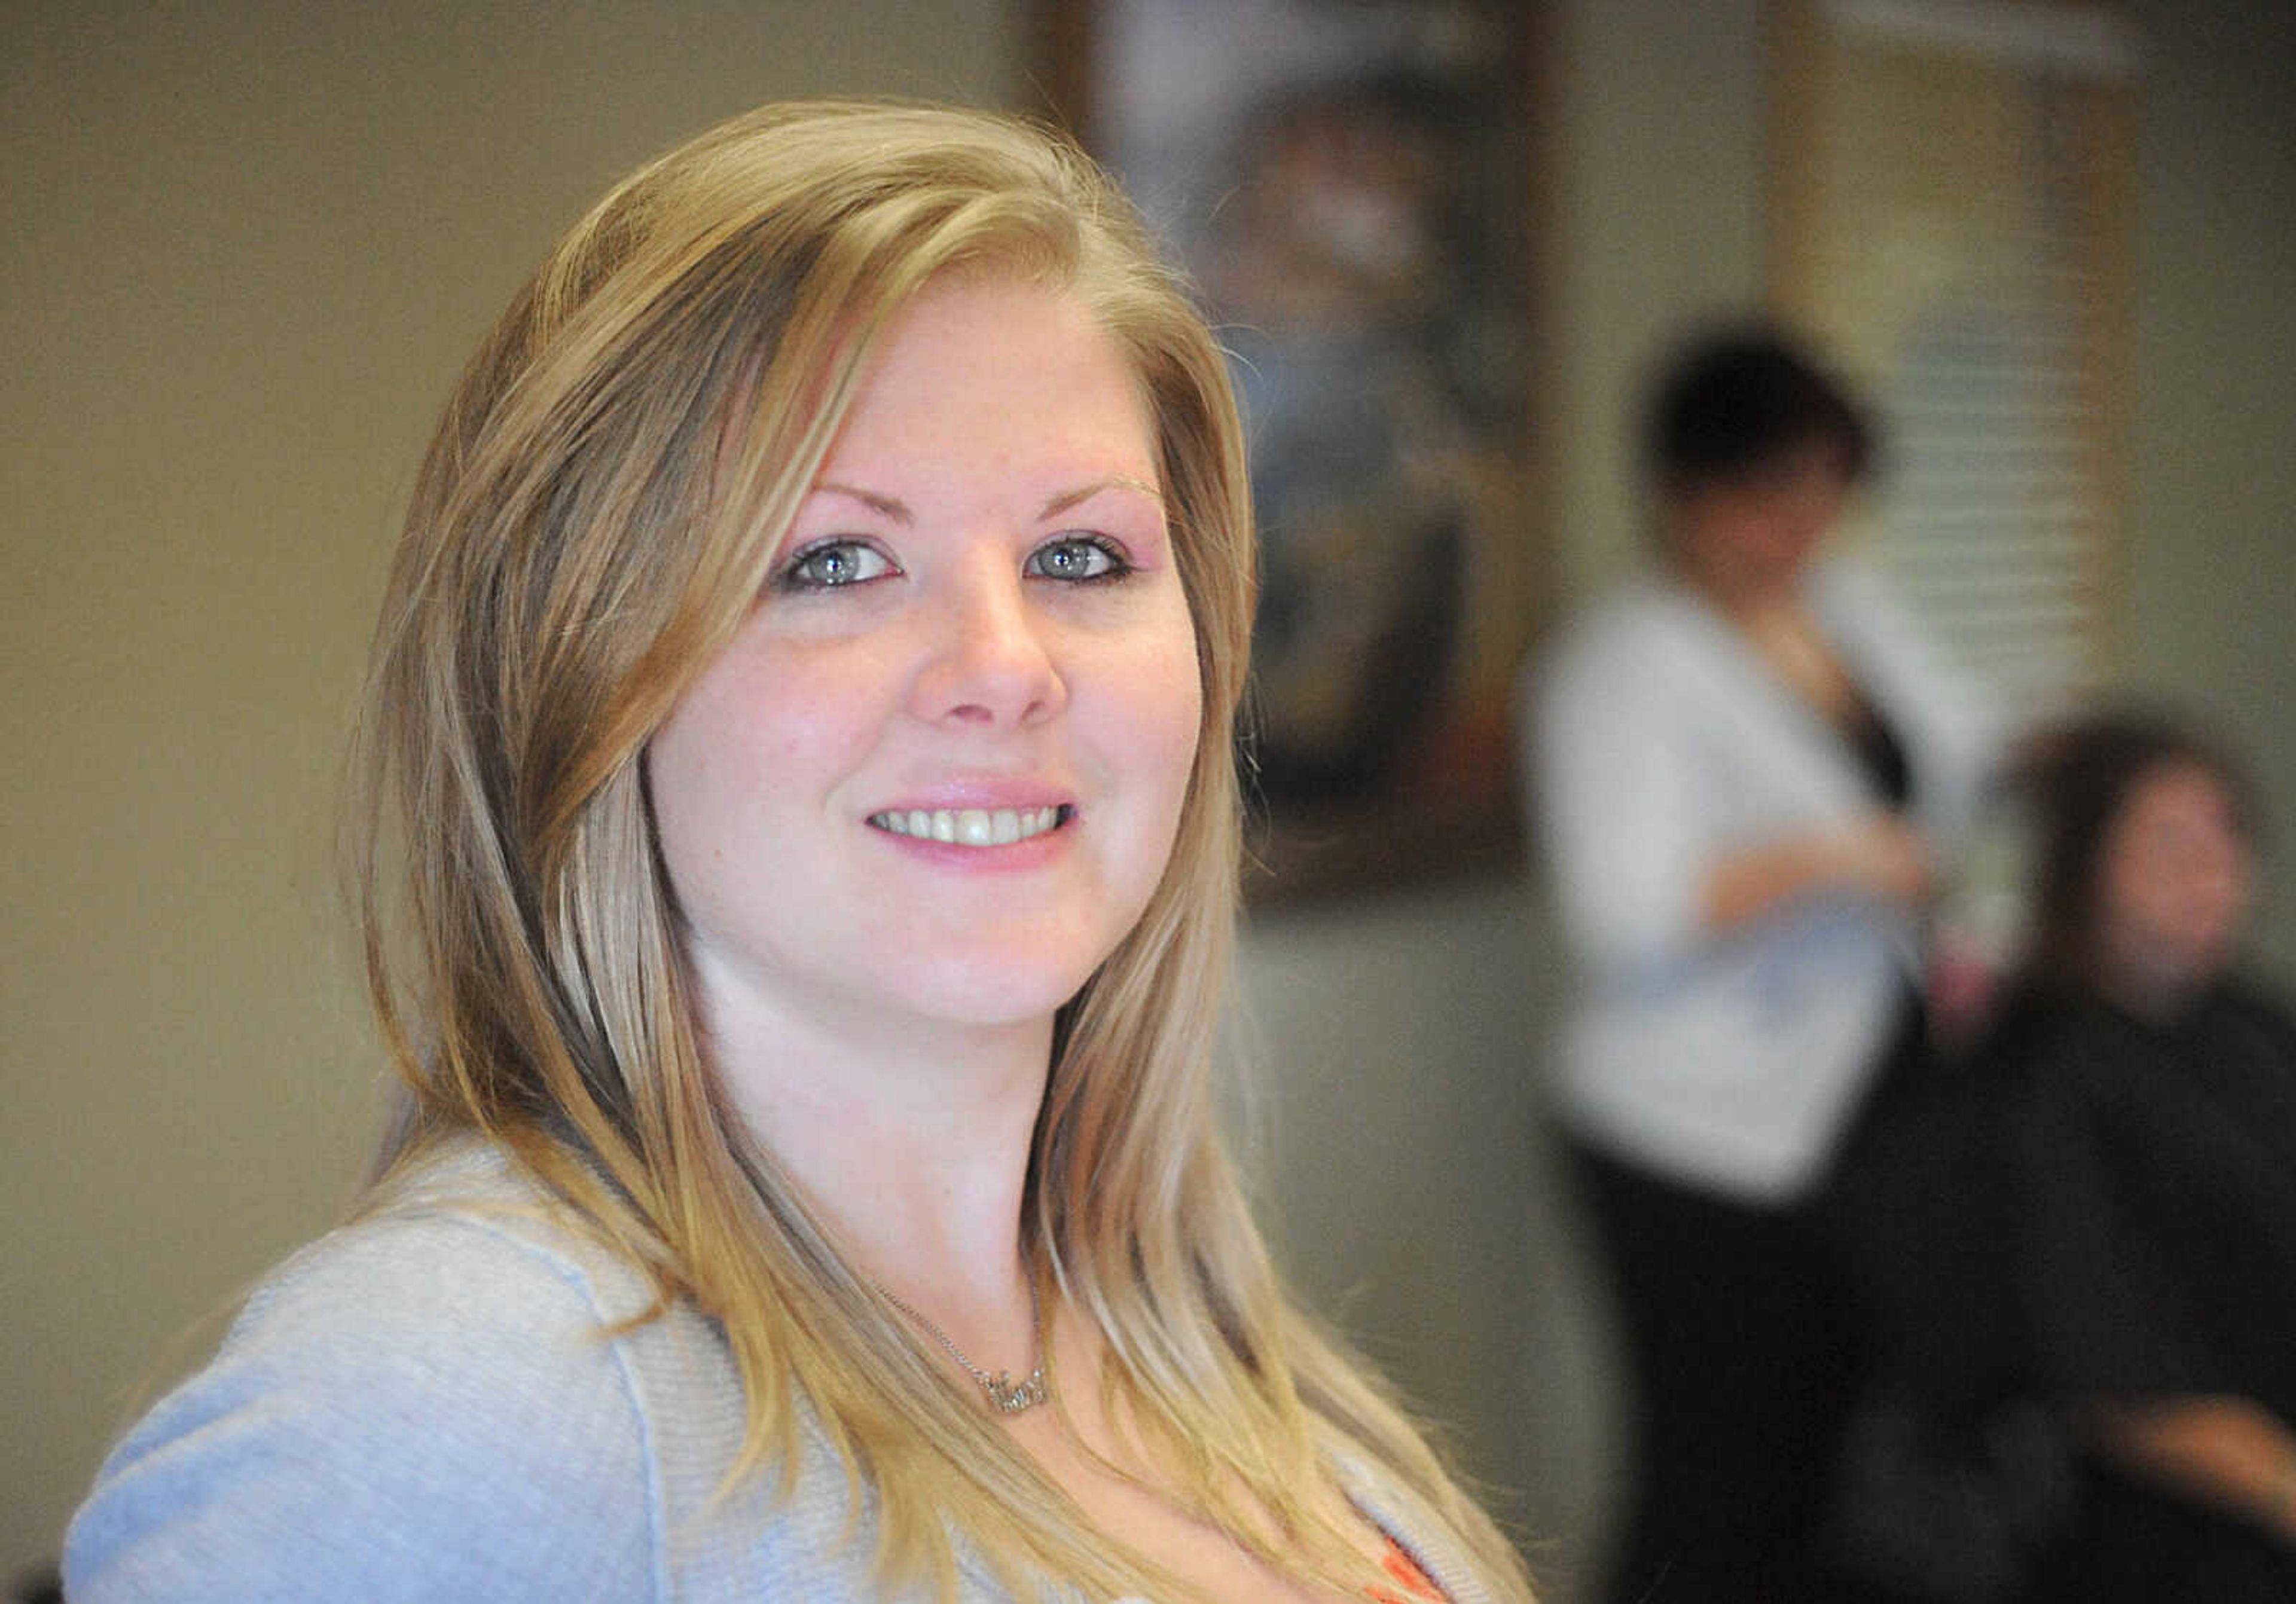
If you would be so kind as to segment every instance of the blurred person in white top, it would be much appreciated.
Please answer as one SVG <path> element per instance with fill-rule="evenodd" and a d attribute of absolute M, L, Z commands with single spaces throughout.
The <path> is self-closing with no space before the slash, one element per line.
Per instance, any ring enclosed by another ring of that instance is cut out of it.
<path fill-rule="evenodd" d="M 1660 522 L 1655 571 L 1576 624 L 1525 676 L 1526 792 L 1578 980 L 1560 1061 L 1562 1109 L 1613 1275 L 1637 1390 L 1639 1477 L 1613 1596 L 1648 1600 L 1842 1597 L 1811 1557 L 1814 1524 L 1856 1368 L 1845 1297 L 1816 1222 L 1824 1185 L 1863 1114 L 1919 1060 L 1921 936 L 1944 842 L 1970 813 L 1994 742 L 1988 718 L 1873 574 L 1826 552 L 1826 542 L 1877 455 L 1873 425 L 1837 382 L 1776 331 L 1756 326 L 1707 334 L 1676 354 L 1652 397 L 1645 440 Z"/>

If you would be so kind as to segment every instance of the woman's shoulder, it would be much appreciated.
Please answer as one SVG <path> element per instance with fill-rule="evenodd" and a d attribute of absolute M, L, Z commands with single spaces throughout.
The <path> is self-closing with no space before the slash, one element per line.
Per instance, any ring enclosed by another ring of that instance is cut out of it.
<path fill-rule="evenodd" d="M 2223 1019 L 2267 1039 L 2296 1065 L 2296 1014 L 2279 993 L 2251 976 L 2236 972 L 2226 977 L 2213 988 L 2209 1002 Z"/>
<path fill-rule="evenodd" d="M 1804 571 L 1804 594 L 1822 608 L 1876 609 L 1892 611 L 1902 610 L 1905 604 L 1885 569 L 1864 552 L 1828 548 L 1813 558 Z"/>
<path fill-rule="evenodd" d="M 1980 1069 L 2027 1133 L 2074 1133 L 2121 1156 L 2158 1150 L 2170 1130 L 2185 1125 L 2206 1101 L 2196 1097 L 2197 1080 L 2209 1079 L 2210 1060 L 2223 1050 L 2222 1029 L 2234 1017 L 2247 1022 L 2247 1030 L 2268 1030 L 2277 1011 L 2259 998 L 2226 994 L 2210 999 L 2188 1016 L 2167 1022 L 2141 1018 L 2097 995 L 2042 990 L 2016 998 L 1991 1033 L 1979 1061 Z"/>
<path fill-rule="evenodd" d="M 1826 552 L 1809 566 L 1804 593 L 1834 644 L 1869 683 L 1867 691 L 1899 703 L 1898 716 L 1923 707 L 1965 739 L 1988 748 L 2008 733 L 2001 709 L 1940 641 L 1911 597 L 1887 569 L 1864 553 Z"/>
<path fill-rule="evenodd" d="M 1683 585 L 1655 572 L 1632 576 L 1595 602 L 1567 624 L 1560 638 L 1565 647 L 1595 652 L 1626 643 L 1681 638 L 1693 632 L 1698 620 L 1705 616 L 1700 605 Z"/>
<path fill-rule="evenodd" d="M 1652 575 L 1628 581 L 1562 626 L 1544 651 L 1533 659 L 1529 676 L 1548 696 L 1593 691 L 1613 695 L 1623 683 L 1667 683 L 1685 659 L 1697 657 L 1711 636 L 1711 621 L 1679 586 Z"/>
<path fill-rule="evenodd" d="M 450 1150 L 396 1187 L 363 1216 L 308 1245 L 266 1275 L 250 1296 L 218 1357 L 291 1371 L 395 1359 L 390 1372 L 408 1381 L 435 1381 L 449 1392 L 478 1393 L 504 1409 L 543 1402 L 577 1372 L 610 1379 L 626 1367 L 612 1329 L 644 1314 L 655 1301 L 647 1277 L 582 1227 L 570 1209 L 491 1150 L 475 1146 Z M 537 1375 L 547 1377 L 543 1398 L 531 1398 Z"/>
<path fill-rule="evenodd" d="M 612 1326 L 644 1309 L 644 1281 L 550 1212 L 537 1193 L 481 1161 L 426 1178 L 424 1188 L 299 1251 L 258 1285 L 213 1361 L 156 1406 L 115 1450 L 71 1530 L 66 1560 L 72 1597 L 91 1600 L 154 1598 L 653 1596 L 660 1499 L 641 1377 Z"/>

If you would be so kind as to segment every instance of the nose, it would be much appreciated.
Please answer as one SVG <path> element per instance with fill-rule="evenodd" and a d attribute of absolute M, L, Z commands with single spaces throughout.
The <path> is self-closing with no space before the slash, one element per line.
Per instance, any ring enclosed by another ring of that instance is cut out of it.
<path fill-rule="evenodd" d="M 951 577 L 941 604 L 933 642 L 913 683 L 913 710 L 925 720 L 989 726 L 1018 726 L 1039 722 L 1065 706 L 1066 687 L 1054 659 L 1052 624 L 1031 602 L 1024 577 L 992 554 Z"/>

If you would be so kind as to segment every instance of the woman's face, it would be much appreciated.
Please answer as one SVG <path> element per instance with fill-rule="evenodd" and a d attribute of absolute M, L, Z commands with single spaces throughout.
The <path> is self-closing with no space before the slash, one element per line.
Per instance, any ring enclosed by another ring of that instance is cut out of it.
<path fill-rule="evenodd" d="M 2138 995 L 2166 1002 L 2187 995 L 2219 971 L 2230 955 L 2251 890 L 2252 863 L 2232 800 L 2214 774 L 2190 762 L 2169 762 L 2136 781 L 2105 836 L 2098 888 L 2099 947 L 2113 980 Z"/>
<path fill-rule="evenodd" d="M 683 913 L 707 1017 L 834 1021 L 898 1015 L 985 1026 L 1045 1019 L 1075 994 L 1136 921 L 1166 868 L 1191 771 L 1202 711 L 1194 635 L 1168 536 L 1152 424 L 1131 365 L 1072 296 L 1028 284 L 961 279 L 929 285 L 893 330 L 775 559 L 768 585 L 729 650 L 694 683 L 649 749 L 649 775 L 661 849 Z"/>
<path fill-rule="evenodd" d="M 1683 494 L 1675 507 L 1676 538 L 1695 570 L 1715 575 L 1732 584 L 1784 582 L 1799 573 L 1843 515 L 1850 488 L 1839 450 L 1829 442 L 1808 443 L 1742 478 L 1705 482 Z"/>

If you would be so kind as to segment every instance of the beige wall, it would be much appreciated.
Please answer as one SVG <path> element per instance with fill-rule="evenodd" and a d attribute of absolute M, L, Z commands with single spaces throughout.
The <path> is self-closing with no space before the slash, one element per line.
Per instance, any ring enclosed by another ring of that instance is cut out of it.
<path fill-rule="evenodd" d="M 373 12 L 341 4 L 12 7 L 0 13 L 0 119 L 9 166 L 0 200 L 0 503 L 11 582 L 0 587 L 6 749 L 0 917 L 0 1576 L 50 1551 L 135 1378 L 172 1335 L 326 1218 L 365 1133 L 375 1069 L 337 936 L 325 847 L 334 764 L 397 508 L 433 412 L 466 350 L 544 243 L 611 175 L 706 119 L 777 92 L 849 87 L 1006 101 L 1022 93 L 1023 0 L 599 4 L 547 17 L 494 1 Z M 1255 1173 L 1296 1278 L 1447 1419 L 1537 1535 L 1570 1539 L 1600 1515 L 1613 1387 L 1537 1117 L 1533 1064 L 1555 988 L 1550 943 L 1513 888 L 1488 885 L 1259 923 L 1246 942 L 1245 996 L 1269 1094 Z M 2276 615 L 2296 585 L 2296 546 L 2284 537 L 2296 404 L 2296 131 L 2282 90 L 2296 72 L 2282 0 L 2132 5 L 2149 38 L 2136 249 L 2135 503 L 2126 623 L 2131 677 L 2200 696 L 2261 753 L 2284 814 L 2296 807 L 2296 733 L 2278 710 L 2296 682 L 2296 635 Z M 1625 398 L 1652 347 L 1679 318 L 1751 298 L 1759 284 L 1762 48 L 1759 0 L 1557 0 L 1552 4 L 1546 349 L 1556 593 L 1582 596 L 1630 560 L 1632 510 L 1620 448 Z M 2284 963 L 2296 950 L 2285 900 L 2267 932 Z M 1566 1541 L 1545 1567 L 1567 1575 L 1579 1551 Z"/>
<path fill-rule="evenodd" d="M 2276 845 L 2258 936 L 2259 955 L 2284 982 L 2296 966 L 2296 11 L 2284 0 L 2134 1 L 2127 7 L 2146 41 L 2136 155 L 2136 226 L 2133 258 L 2132 518 L 2124 555 L 2122 630 L 2125 676 L 2133 686 L 2198 707 L 2232 737 L 2262 777 Z"/>

